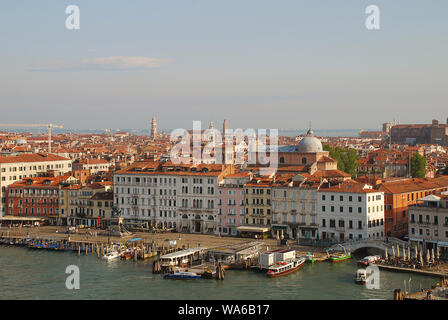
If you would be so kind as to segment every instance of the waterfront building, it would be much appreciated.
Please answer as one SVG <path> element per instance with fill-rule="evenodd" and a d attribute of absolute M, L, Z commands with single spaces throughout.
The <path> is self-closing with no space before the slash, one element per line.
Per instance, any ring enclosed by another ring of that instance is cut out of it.
<path fill-rule="evenodd" d="M 83 225 L 90 227 L 98 227 L 98 218 L 103 219 L 109 219 L 111 215 L 113 203 L 113 193 L 110 187 L 100 183 L 89 184 L 91 185 L 82 186 L 77 184 L 66 186 L 61 189 L 59 194 L 60 214 L 60 224 L 75 226 Z"/>
<path fill-rule="evenodd" d="M 12 184 L 7 187 L 7 196 L 8 214 L 12 216 L 33 217 L 40 217 L 45 218 L 51 223 L 55 223 L 59 216 L 59 193 L 61 184 L 70 180 L 70 175 L 63 175 L 65 176 L 49 177 L 35 177 L 25 178 Z"/>
<path fill-rule="evenodd" d="M 448 176 L 442 176 L 435 178 L 426 178 L 422 179 L 416 178 L 411 179 L 409 178 L 380 183 L 376 188 L 379 191 L 384 192 L 385 198 L 385 233 L 387 236 L 398 237 L 402 237 L 408 235 L 408 207 L 417 203 L 418 199 L 425 197 L 431 194 L 443 192 L 448 190 Z"/>
<path fill-rule="evenodd" d="M 218 233 L 222 235 L 226 235 L 237 236 L 237 228 L 245 223 L 245 205 L 244 201 L 245 197 L 245 184 L 251 180 L 252 175 L 248 172 L 241 172 L 239 173 L 231 174 L 224 177 L 219 185 L 218 198 L 219 196 L 218 209 Z"/>
<path fill-rule="evenodd" d="M 448 257 L 448 193 L 445 192 L 445 195 L 429 195 L 418 200 L 416 204 L 409 207 L 409 239 L 411 247 L 418 246 L 419 249 L 426 253 L 427 251 L 434 249 L 436 253 L 438 248 L 442 258 L 447 259 Z"/>
<path fill-rule="evenodd" d="M 7 207 L 6 204 L 6 188 L 13 183 L 21 180 L 26 177 L 36 177 L 45 174 L 50 173 L 56 176 L 62 175 L 72 170 L 72 160 L 52 154 L 35 153 L 37 154 L 24 154 L 19 156 L 1 157 L 0 160 L 0 216 L 5 215 Z"/>
<path fill-rule="evenodd" d="M 318 190 L 317 207 L 317 218 L 319 225 L 319 239 L 325 240 L 344 241 L 354 239 L 362 239 L 380 237 L 384 236 L 384 193 L 374 189 L 371 186 L 351 181 L 328 187 L 323 186 Z"/>
<path fill-rule="evenodd" d="M 245 185 L 245 225 L 256 227 L 260 227 L 264 231 L 266 226 L 270 229 L 272 222 L 271 188 L 274 179 L 274 175 L 266 176 L 255 177 Z"/>
<path fill-rule="evenodd" d="M 319 188 L 325 181 L 300 174 L 277 175 L 272 186 L 272 194 L 273 224 L 272 226 L 273 236 L 276 236 L 276 231 L 283 231 L 285 237 L 292 239 L 317 239 L 318 235 L 317 208 L 317 192 Z"/>
<path fill-rule="evenodd" d="M 179 231 L 197 233 L 218 233 L 218 189 L 219 183 L 226 174 L 230 173 L 231 168 L 226 166 L 213 164 L 184 164 L 176 165 L 170 162 L 138 161 L 114 174 L 115 192 L 115 203 L 121 211 L 125 222 L 147 223 L 158 228 L 174 228 Z"/>

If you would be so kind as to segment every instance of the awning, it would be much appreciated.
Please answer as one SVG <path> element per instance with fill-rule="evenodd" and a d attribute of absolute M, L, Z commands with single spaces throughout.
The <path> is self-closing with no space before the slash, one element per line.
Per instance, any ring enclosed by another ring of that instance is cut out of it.
<path fill-rule="evenodd" d="M 142 240 L 142 238 L 135 238 L 127 241 L 132 242 Z"/>
<path fill-rule="evenodd" d="M 287 230 L 288 226 L 286 225 L 272 225 L 272 230 Z"/>
<path fill-rule="evenodd" d="M 438 244 L 437 245 L 441 247 L 448 247 L 448 242 L 444 242 L 440 241 L 436 243 Z"/>
<path fill-rule="evenodd" d="M 7 221 L 45 221 L 45 218 L 33 217 L 26 217 L 16 216 L 18 217 L 12 216 L 3 216 L 5 217 L 0 217 L 0 220 Z"/>
<path fill-rule="evenodd" d="M 237 231 L 242 232 L 269 232 L 270 228 L 268 227 L 264 227 L 246 226 L 239 226 L 241 227 L 237 227 Z"/>

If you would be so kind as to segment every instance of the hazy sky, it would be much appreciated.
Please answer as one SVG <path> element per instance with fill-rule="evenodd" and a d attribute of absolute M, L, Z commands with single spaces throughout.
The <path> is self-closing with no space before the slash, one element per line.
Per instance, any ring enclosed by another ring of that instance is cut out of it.
<path fill-rule="evenodd" d="M 357 128 L 379 128 L 382 122 L 398 117 L 401 123 L 429 123 L 433 117 L 445 122 L 448 115 L 448 18 L 448 0 L 420 0 L 301 0 L 183 0 L 135 1 L 88 0 L 68 1 L 41 0 L 37 1 L 5 0 L 0 6 L 0 123 L 58 123 L 67 128 L 149 128 L 152 114 L 156 114 L 160 128 L 191 128 L 193 120 L 202 120 L 206 126 L 212 120 L 217 128 L 222 128 L 222 119 L 227 118 L 232 129 L 237 127 L 305 129 L 311 119 L 314 128 L 326 129 Z M 381 13 L 381 30 L 370 31 L 365 28 L 365 8 L 372 3 L 380 7 Z M 65 9 L 70 3 L 80 7 L 80 30 L 67 30 Z"/>

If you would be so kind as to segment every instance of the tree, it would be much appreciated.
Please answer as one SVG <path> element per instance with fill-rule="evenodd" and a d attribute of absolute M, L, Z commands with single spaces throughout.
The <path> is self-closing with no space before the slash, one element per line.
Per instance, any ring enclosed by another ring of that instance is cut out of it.
<path fill-rule="evenodd" d="M 427 162 L 425 157 L 422 156 L 418 153 L 413 153 L 410 160 L 410 164 L 411 168 L 410 167 L 411 176 L 414 178 L 424 178 L 426 175 Z"/>
<path fill-rule="evenodd" d="M 359 157 L 355 149 L 346 149 L 338 147 L 334 148 L 329 145 L 324 145 L 323 148 L 325 151 L 329 151 L 331 158 L 335 159 L 338 163 L 338 169 L 345 172 L 350 174 L 353 178 L 356 175 L 359 164 Z"/>

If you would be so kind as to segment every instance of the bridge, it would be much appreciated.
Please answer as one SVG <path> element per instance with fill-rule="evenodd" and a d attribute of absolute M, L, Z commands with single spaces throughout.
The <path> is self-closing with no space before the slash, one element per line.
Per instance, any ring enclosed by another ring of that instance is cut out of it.
<path fill-rule="evenodd" d="M 347 251 L 354 252 L 361 249 L 368 248 L 375 248 L 380 250 L 384 252 L 387 248 L 388 254 L 402 255 L 402 251 L 404 246 L 408 251 L 409 247 L 407 242 L 396 238 L 389 237 L 389 238 L 380 237 L 378 238 L 374 238 L 355 240 L 350 240 L 346 242 L 340 243 L 335 244 L 330 247 L 329 246 L 329 250 L 341 251 L 345 250 L 343 249 L 344 247 Z"/>

